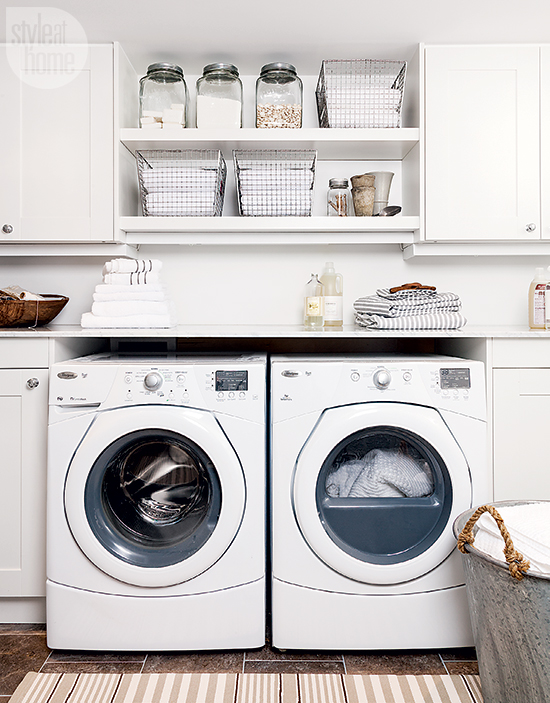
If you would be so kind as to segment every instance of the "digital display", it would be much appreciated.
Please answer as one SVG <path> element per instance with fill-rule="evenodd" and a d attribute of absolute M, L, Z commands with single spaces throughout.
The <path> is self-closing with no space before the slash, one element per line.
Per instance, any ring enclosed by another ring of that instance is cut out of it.
<path fill-rule="evenodd" d="M 215 372 L 215 391 L 248 391 L 248 370 L 221 370 Z"/>
<path fill-rule="evenodd" d="M 440 368 L 440 385 L 442 389 L 468 389 L 471 387 L 470 374 L 470 368 Z"/>

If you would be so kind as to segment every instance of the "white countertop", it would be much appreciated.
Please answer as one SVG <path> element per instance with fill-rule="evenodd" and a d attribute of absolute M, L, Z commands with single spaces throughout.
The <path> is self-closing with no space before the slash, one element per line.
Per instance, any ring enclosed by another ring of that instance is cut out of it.
<path fill-rule="evenodd" d="M 345 325 L 341 328 L 327 329 L 316 331 L 305 330 L 301 325 L 179 325 L 173 328 L 151 329 L 116 328 L 84 329 L 79 325 L 53 325 L 34 328 L 0 328 L 0 338 L 146 338 L 214 338 L 218 339 L 245 338 L 251 339 L 266 338 L 281 339 L 292 338 L 347 339 L 380 338 L 550 338 L 550 330 L 531 330 L 526 326 L 476 326 L 468 325 L 458 330 L 371 330 L 352 325 Z"/>

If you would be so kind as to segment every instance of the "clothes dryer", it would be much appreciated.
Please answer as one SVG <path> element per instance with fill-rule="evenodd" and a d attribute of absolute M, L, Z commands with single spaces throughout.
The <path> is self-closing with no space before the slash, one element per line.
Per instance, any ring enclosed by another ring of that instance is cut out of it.
<path fill-rule="evenodd" d="M 399 649 L 473 646 L 461 561 L 452 532 L 453 521 L 464 509 L 491 499 L 491 484 L 488 463 L 484 368 L 481 362 L 435 356 L 412 357 L 362 356 L 273 356 L 271 366 L 272 418 L 271 441 L 272 563 L 272 634 L 274 647 L 305 649 Z"/>
<path fill-rule="evenodd" d="M 81 358 L 54 365 L 51 373 L 48 464 L 47 547 L 47 637 L 50 648 L 101 650 L 199 650 L 261 647 L 265 640 L 265 474 L 266 359 L 262 356 L 214 357 L 163 356 L 151 358 L 107 354 Z"/>

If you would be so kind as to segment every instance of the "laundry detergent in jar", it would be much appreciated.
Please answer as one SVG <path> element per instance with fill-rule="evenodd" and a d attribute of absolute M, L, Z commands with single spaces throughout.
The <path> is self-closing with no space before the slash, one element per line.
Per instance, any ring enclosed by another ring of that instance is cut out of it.
<path fill-rule="evenodd" d="M 238 70 L 234 65 L 226 63 L 214 63 L 204 67 L 202 77 L 197 80 L 197 92 L 196 124 L 197 128 L 242 128 L 242 109 L 243 91 Z"/>

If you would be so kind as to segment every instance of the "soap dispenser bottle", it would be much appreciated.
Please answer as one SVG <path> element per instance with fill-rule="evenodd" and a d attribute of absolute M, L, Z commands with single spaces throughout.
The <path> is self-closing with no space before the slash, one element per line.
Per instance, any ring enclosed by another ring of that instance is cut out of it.
<path fill-rule="evenodd" d="M 545 307 L 546 286 L 549 281 L 549 276 L 545 272 L 544 267 L 537 267 L 529 288 L 529 327 L 532 329 L 545 329 L 546 320 Z"/>
<path fill-rule="evenodd" d="M 304 325 L 306 329 L 322 329 L 324 320 L 324 287 L 321 281 L 318 279 L 317 274 L 312 273 L 310 279 L 305 288 L 304 307 Z"/>
<path fill-rule="evenodd" d="M 324 326 L 343 326 L 343 278 L 341 274 L 336 273 L 333 262 L 327 262 L 320 279 L 324 286 Z"/>

